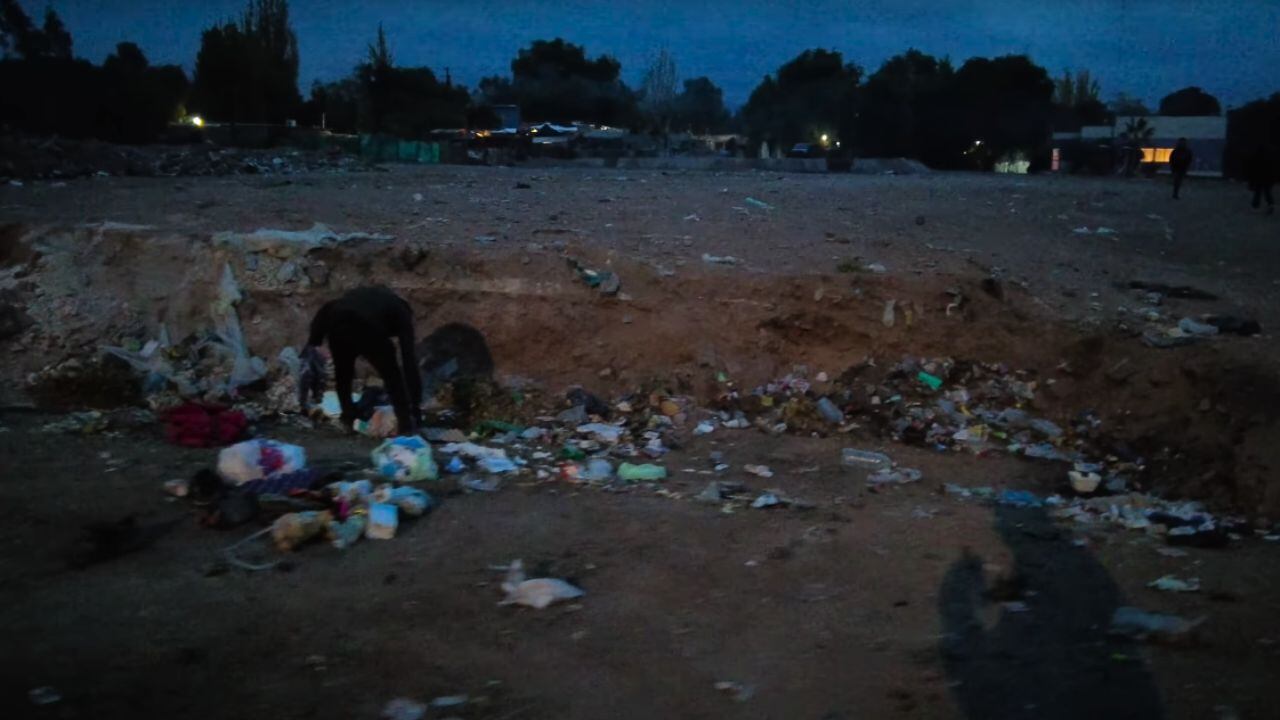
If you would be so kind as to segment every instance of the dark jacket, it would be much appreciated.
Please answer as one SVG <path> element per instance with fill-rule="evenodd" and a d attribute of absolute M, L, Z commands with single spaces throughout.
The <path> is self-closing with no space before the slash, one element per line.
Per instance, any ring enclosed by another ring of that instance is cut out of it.
<path fill-rule="evenodd" d="M 1250 186 L 1262 186 L 1275 184 L 1277 173 L 1274 154 L 1270 149 L 1264 148 L 1248 157 L 1245 164 L 1245 179 Z"/>
<path fill-rule="evenodd" d="M 1170 157 L 1170 163 L 1171 171 L 1176 174 L 1184 174 L 1188 172 L 1193 159 L 1193 155 L 1190 149 L 1186 147 L 1178 147 L 1173 150 Z"/>

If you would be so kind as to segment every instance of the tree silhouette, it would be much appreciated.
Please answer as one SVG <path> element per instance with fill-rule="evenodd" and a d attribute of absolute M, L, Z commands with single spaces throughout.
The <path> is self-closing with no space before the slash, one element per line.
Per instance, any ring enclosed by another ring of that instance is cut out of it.
<path fill-rule="evenodd" d="M 47 8 L 42 29 L 45 56 L 50 58 L 68 60 L 72 59 L 72 39 L 61 19 L 52 8 Z"/>
<path fill-rule="evenodd" d="M 646 70 L 641 83 L 640 96 L 640 105 L 653 127 L 664 134 L 669 133 L 675 109 L 676 89 L 676 66 L 669 52 L 664 48 L 659 53 L 652 63 Z"/>
<path fill-rule="evenodd" d="M 1218 100 L 1198 87 L 1192 86 L 1177 91 L 1166 96 L 1159 102 L 1160 115 L 1179 116 L 1221 116 L 1221 107 Z"/>
<path fill-rule="evenodd" d="M 967 152 L 970 163 L 987 170 L 996 159 L 1013 152 L 1021 152 L 1031 157 L 1038 157 L 1045 153 L 1051 134 L 1054 84 L 1045 70 L 1023 55 L 1010 55 L 993 59 L 971 58 L 957 71 L 951 89 L 950 103 L 954 109 L 951 126 L 959 130 L 972 145 Z"/>
<path fill-rule="evenodd" d="M 1149 108 L 1139 99 L 1124 93 L 1118 93 L 1108 105 L 1108 110 L 1113 114 L 1120 117 L 1129 116 L 1145 116 L 1151 114 Z"/>
<path fill-rule="evenodd" d="M 175 119 L 186 93 L 187 79 L 181 68 L 174 66 L 150 67 L 140 49 L 132 43 L 122 43 L 100 68 L 71 56 L 72 38 L 55 12 L 47 9 L 42 27 L 37 29 L 14 0 L 0 0 L 0 41 L 5 57 L 0 63 L 0 124 L 28 132 L 136 143 L 153 141 L 164 132 L 169 122 Z"/>
<path fill-rule="evenodd" d="M 192 91 L 192 108 L 214 119 L 236 122 L 282 122 L 296 112 L 300 103 L 297 87 L 298 57 L 296 38 L 290 24 L 287 0 L 251 0 L 238 23 L 231 21 L 205 29 L 197 57 L 195 79 Z"/>
<path fill-rule="evenodd" d="M 936 112 L 942 91 L 953 78 L 954 72 L 948 61 L 938 59 L 913 49 L 885 61 L 879 69 L 869 77 L 862 91 L 858 121 L 858 139 L 862 154 L 878 157 L 913 157 L 932 163 L 940 161 L 945 154 L 934 147 L 944 120 Z"/>
<path fill-rule="evenodd" d="M 515 103 L 520 105 L 524 117 L 531 121 L 548 121 L 563 122 L 580 121 L 613 125 L 631 125 L 636 121 L 638 112 L 635 97 L 619 78 L 621 66 L 617 60 L 608 56 L 601 56 L 593 60 L 587 58 L 584 48 L 558 38 L 550 41 L 540 40 L 521 50 L 511 64 L 512 76 L 509 81 L 502 78 L 486 78 L 479 83 L 486 100 L 493 104 Z"/>
<path fill-rule="evenodd" d="M 1077 130 L 1084 125 L 1096 125 L 1105 124 L 1108 119 L 1108 111 L 1106 105 L 1100 101 L 1100 85 L 1086 69 L 1073 74 L 1069 69 L 1056 81 L 1053 98 L 1055 114 L 1054 127 L 1059 130 Z"/>
<path fill-rule="evenodd" d="M 858 85 L 862 72 L 856 65 L 846 64 L 839 52 L 816 49 L 806 51 L 780 67 L 775 76 L 767 76 L 755 89 L 742 109 L 742 116 L 753 142 L 768 141 L 786 146 L 800 142 L 818 142 L 824 133 L 833 142 L 851 143 L 853 139 Z"/>
<path fill-rule="evenodd" d="M 703 134 L 725 129 L 729 125 L 730 117 L 724 103 L 722 90 L 706 77 L 699 77 L 683 81 L 683 91 L 674 98 L 674 115 L 673 126 L 678 129 Z"/>

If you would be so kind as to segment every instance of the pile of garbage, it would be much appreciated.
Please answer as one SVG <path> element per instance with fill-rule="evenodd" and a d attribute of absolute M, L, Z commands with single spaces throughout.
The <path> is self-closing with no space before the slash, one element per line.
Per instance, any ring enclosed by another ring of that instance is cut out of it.
<path fill-rule="evenodd" d="M 309 466 L 303 447 L 266 439 L 253 439 L 225 447 L 218 454 L 216 474 L 204 470 L 192 481 L 169 481 L 164 490 L 177 497 L 190 497 L 208 507 L 203 524 L 223 528 L 239 526 L 252 520 L 271 504 L 281 504 L 289 510 L 277 516 L 268 527 L 229 547 L 225 552 L 228 563 L 251 570 L 267 569 L 280 562 L 254 563 L 243 561 L 236 552 L 250 542 L 268 534 L 278 552 L 290 552 L 314 540 L 324 538 L 335 548 L 346 549 L 361 539 L 394 539 L 402 518 L 423 517 L 436 503 L 432 496 L 414 484 L 439 478 L 430 446 L 419 436 L 393 438 L 380 445 L 371 454 L 372 469 L 350 474 L 342 471 L 324 473 Z"/>
<path fill-rule="evenodd" d="M 1217 517 L 1207 511 L 1201 503 L 1189 501 L 1171 501 L 1136 492 L 1090 497 L 1066 497 L 1056 494 L 1043 497 L 1026 490 L 1004 489 L 998 491 L 990 487 L 967 487 L 948 483 L 944 485 L 947 493 L 958 498 L 1014 507 L 1046 508 L 1050 516 L 1084 527 L 1112 527 L 1145 533 L 1172 546 L 1223 547 L 1233 540 L 1241 539 L 1248 530 L 1248 523 L 1240 517 Z"/>
<path fill-rule="evenodd" d="M 0 178 L 22 180 L 68 179 L 91 176 L 130 176 L 149 177 L 216 176 L 243 174 L 284 175 L 307 172 L 357 172 L 375 168 L 355 155 L 337 151 L 308 151 L 282 148 L 265 150 L 218 147 L 206 144 L 175 146 L 125 146 L 89 140 L 76 140 L 64 138 L 36 138 L 10 135 L 0 138 Z"/>
<path fill-rule="evenodd" d="M 831 434 L 866 430 L 885 439 L 941 451 L 966 452 L 981 455 L 998 452 L 1030 458 L 1071 463 L 1088 472 L 1103 473 L 1112 487 L 1122 487 L 1126 477 L 1142 471 L 1143 460 L 1125 449 L 1111 446 L 1101 434 L 1101 420 L 1091 412 L 1080 413 L 1066 428 L 1033 412 L 1041 382 L 1030 372 L 1013 370 L 1004 365 L 944 359 L 920 359 L 907 357 L 884 370 L 878 380 L 870 377 L 880 369 L 872 359 L 864 360 L 833 379 L 820 372 L 810 381 L 806 367 L 796 367 L 790 375 L 743 393 L 721 374 L 722 391 L 716 403 L 719 420 L 727 427 L 754 426 L 770 433 Z"/>
<path fill-rule="evenodd" d="M 1127 285 L 1138 305 L 1132 308 L 1125 306 L 1117 308 L 1119 330 L 1141 336 L 1144 345 L 1155 348 L 1173 348 L 1188 345 L 1221 335 L 1248 337 L 1261 333 L 1262 327 L 1256 320 L 1221 314 L 1201 314 L 1193 316 L 1180 316 L 1166 312 L 1164 304 L 1166 298 L 1189 300 L 1218 300 L 1217 296 L 1194 287 L 1135 281 Z"/>
<path fill-rule="evenodd" d="M 165 326 L 161 325 L 158 337 L 145 341 L 131 339 L 119 346 L 103 346 L 103 352 L 124 361 L 142 376 L 142 391 L 153 409 L 172 407 L 187 399 L 198 399 L 212 403 L 239 398 L 239 389 L 263 382 L 269 373 L 264 359 L 252 355 L 247 348 L 236 306 L 243 298 L 229 264 L 224 266 L 218 296 L 210 308 L 212 327 L 207 333 L 192 335 L 176 343 L 171 340 Z"/>

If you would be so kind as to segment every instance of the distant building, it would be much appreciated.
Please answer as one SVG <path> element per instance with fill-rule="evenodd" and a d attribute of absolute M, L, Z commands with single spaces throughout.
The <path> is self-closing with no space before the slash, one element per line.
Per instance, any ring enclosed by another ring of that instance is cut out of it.
<path fill-rule="evenodd" d="M 1227 118 L 1220 116 L 1156 116 L 1118 116 L 1112 125 L 1083 126 L 1079 132 L 1057 132 L 1053 134 L 1053 149 L 1051 168 L 1055 171 L 1071 171 L 1087 165 L 1091 169 L 1098 170 L 1098 157 L 1103 154 L 1113 158 L 1115 163 L 1122 164 L 1124 147 L 1133 145 L 1125 135 L 1126 128 L 1142 121 L 1152 130 L 1150 139 L 1142 140 L 1134 150 L 1139 153 L 1141 166 L 1165 172 L 1172 152 L 1179 138 L 1186 138 L 1193 155 L 1191 175 L 1222 177 L 1227 130 Z"/>
<path fill-rule="evenodd" d="M 498 117 L 500 121 L 500 127 L 504 129 L 513 128 L 519 128 L 522 122 L 521 111 L 519 105 L 495 105 L 492 109 Z"/>

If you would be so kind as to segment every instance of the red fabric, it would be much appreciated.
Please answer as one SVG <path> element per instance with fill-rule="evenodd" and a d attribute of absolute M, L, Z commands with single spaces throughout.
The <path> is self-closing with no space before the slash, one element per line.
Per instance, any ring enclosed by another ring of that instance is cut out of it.
<path fill-rule="evenodd" d="M 166 412 L 163 417 L 167 441 L 181 446 L 202 448 L 224 446 L 235 442 L 243 436 L 248 424 L 246 416 L 240 411 L 222 407 L 189 402 Z"/>

